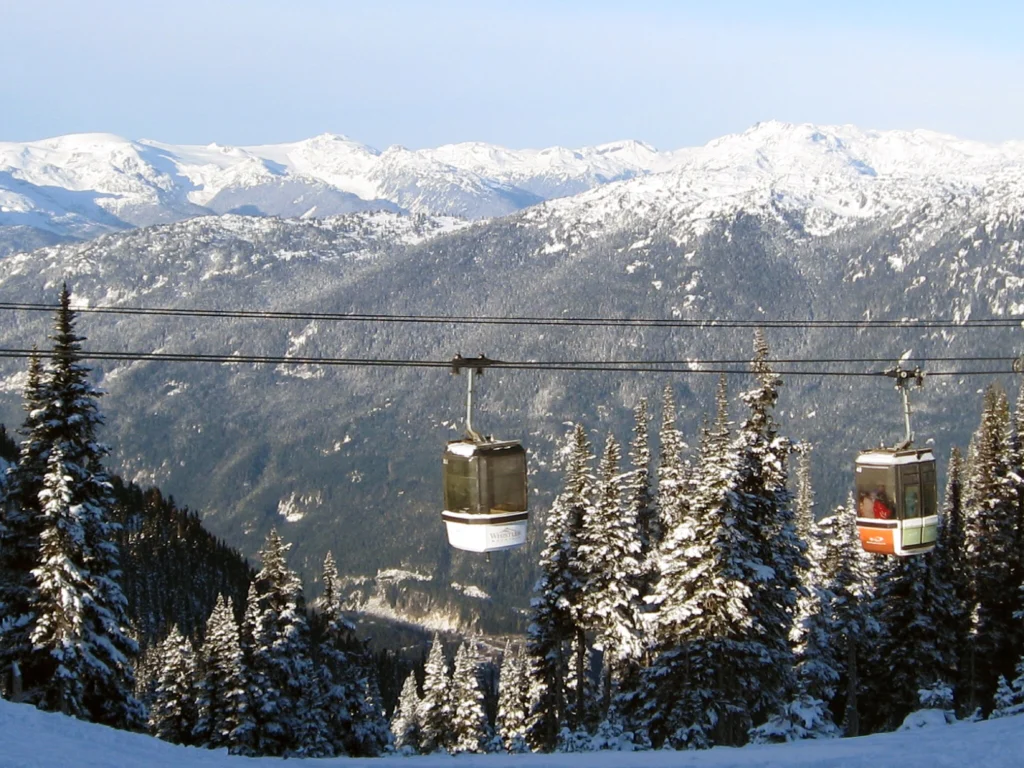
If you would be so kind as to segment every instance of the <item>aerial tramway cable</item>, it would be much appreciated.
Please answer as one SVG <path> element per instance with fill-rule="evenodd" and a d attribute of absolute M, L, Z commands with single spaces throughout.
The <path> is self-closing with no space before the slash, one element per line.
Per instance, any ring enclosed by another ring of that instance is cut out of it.
<path fill-rule="evenodd" d="M 491 315 L 411 315 L 355 312 L 341 313 L 259 310 L 236 310 L 159 307 L 113 306 L 74 306 L 73 311 L 80 313 L 233 319 L 249 319 L 443 324 L 464 325 L 570 326 L 575 327 L 647 327 L 708 329 L 767 328 L 810 329 L 816 328 L 857 329 L 882 328 L 954 328 L 958 329 L 1019 328 L 1024 324 L 1024 317 L 995 317 L 963 320 L 932 318 L 805 320 L 737 319 L 682 319 L 674 318 L 499 316 Z M 0 310 L 17 311 L 52 312 L 60 307 L 51 304 L 19 302 L 0 302 Z"/>
<path fill-rule="evenodd" d="M 127 352 L 92 350 L 80 350 L 78 357 L 84 360 L 106 360 L 124 362 L 146 362 L 291 365 L 316 365 L 330 367 L 450 368 L 451 360 L 432 360 L 310 357 L 234 354 L 210 354 L 155 352 Z M 493 369 L 580 372 L 750 375 L 749 360 L 654 361 L 588 361 L 584 362 L 562 361 L 494 361 L 488 365 Z M 954 362 L 985 361 L 1011 363 L 1005 369 L 973 370 L 947 370 L 929 371 L 929 377 L 946 377 L 999 375 L 1013 372 L 1014 357 L 942 357 L 921 359 Z M 887 375 L 883 370 L 823 370 L 779 369 L 775 373 L 788 376 L 875 377 Z M 851 358 L 847 359 L 809 359 L 767 360 L 768 364 L 840 364 L 880 362 L 872 359 Z M 35 355 L 46 357 L 49 351 L 20 348 L 0 348 L 0 358 L 26 359 Z M 742 368 L 723 368 L 722 365 L 742 365 Z"/>

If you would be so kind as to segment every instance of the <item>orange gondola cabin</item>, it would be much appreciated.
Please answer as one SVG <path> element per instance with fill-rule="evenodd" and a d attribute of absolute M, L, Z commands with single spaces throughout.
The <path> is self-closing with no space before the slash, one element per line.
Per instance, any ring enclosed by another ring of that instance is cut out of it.
<path fill-rule="evenodd" d="M 904 556 L 923 554 L 934 549 L 938 532 L 936 467 L 932 449 L 901 446 L 893 449 L 879 448 L 860 452 L 855 461 L 856 525 L 863 550 L 874 553 Z"/>

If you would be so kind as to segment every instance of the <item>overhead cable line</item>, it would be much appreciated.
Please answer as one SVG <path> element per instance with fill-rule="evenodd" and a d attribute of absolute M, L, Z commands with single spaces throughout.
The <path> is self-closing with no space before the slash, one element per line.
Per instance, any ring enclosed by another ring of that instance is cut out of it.
<path fill-rule="evenodd" d="M 865 329 L 870 328 L 1018 328 L 1024 326 L 1024 317 L 997 317 L 960 321 L 938 318 L 865 319 L 855 320 L 686 319 L 668 318 L 503 316 L 489 315 L 427 315 L 364 313 L 353 312 L 343 313 L 255 310 L 231 310 L 163 307 L 115 306 L 74 306 L 73 311 L 80 313 L 233 319 L 299 320 L 309 321 L 483 325 L 600 327 L 723 328 L 790 328 L 794 329 L 835 328 Z M 60 308 L 56 304 L 0 302 L 0 310 L 40 312 L 53 312 Z"/>
<path fill-rule="evenodd" d="M 80 350 L 78 357 L 84 360 L 104 360 L 124 362 L 167 362 L 190 363 L 291 365 L 310 365 L 330 367 L 451 368 L 451 360 L 429 360 L 274 356 L 267 355 L 123 352 L 88 350 Z M 750 374 L 749 360 L 741 361 L 710 361 L 679 363 L 620 361 L 589 363 L 528 361 L 490 361 L 488 367 L 497 369 L 576 372 L 708 374 Z M 791 370 L 774 370 L 776 374 L 794 376 L 873 377 L 886 375 L 884 371 Z M 941 370 L 928 372 L 929 377 L 999 375 L 1013 372 L 1009 367 L 1001 370 Z M 0 358 L 28 358 L 34 355 L 42 357 L 50 356 L 47 350 L 0 348 Z M 730 363 L 747 366 L 743 368 L 706 367 Z M 1004 363 L 1014 358 L 992 358 Z M 800 361 L 822 363 L 831 361 Z"/>

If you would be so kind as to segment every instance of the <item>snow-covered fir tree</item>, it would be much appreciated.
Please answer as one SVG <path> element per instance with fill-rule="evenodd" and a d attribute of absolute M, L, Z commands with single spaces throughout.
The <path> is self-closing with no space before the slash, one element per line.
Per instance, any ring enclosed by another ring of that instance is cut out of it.
<path fill-rule="evenodd" d="M 452 754 L 485 752 L 491 740 L 490 727 L 485 709 L 484 693 L 480 678 L 480 661 L 476 648 L 476 643 L 471 639 L 463 642 L 457 650 L 451 684 L 451 745 L 449 750 Z"/>
<path fill-rule="evenodd" d="M 828 579 L 824 569 L 826 554 L 826 538 L 834 533 L 835 518 L 824 518 L 824 526 L 814 522 L 812 517 L 808 535 L 807 568 L 802 569 L 802 587 L 797 606 L 796 618 L 790 638 L 794 652 L 796 685 L 795 696 L 763 726 L 751 733 L 754 742 L 792 741 L 807 738 L 826 738 L 840 735 L 829 706 L 835 695 L 840 676 L 835 655 L 834 638 L 836 634 L 834 614 L 836 597 L 826 585 Z M 801 490 L 809 486 L 809 475 L 800 481 Z"/>
<path fill-rule="evenodd" d="M 309 699 L 319 693 L 309 653 L 309 637 L 300 579 L 288 568 L 285 558 L 290 545 L 285 544 L 276 530 L 271 530 L 259 555 L 263 565 L 252 585 L 242 630 L 243 650 L 247 661 L 250 711 L 254 726 L 248 746 L 251 754 L 271 756 L 319 756 L 326 752 L 324 726 L 312 720 L 322 715 L 318 702 Z"/>
<path fill-rule="evenodd" d="M 746 585 L 727 577 L 721 536 L 724 506 L 731 495 L 735 478 L 734 457 L 729 451 L 730 425 L 724 376 L 716 392 L 716 414 L 713 427 L 702 431 L 688 516 L 667 529 L 658 551 L 658 581 L 649 602 L 657 611 L 653 618 L 650 645 L 652 660 L 643 672 L 642 707 L 635 722 L 645 724 L 653 745 L 667 744 L 675 748 L 705 748 L 711 746 L 721 713 L 742 710 L 737 691 L 722 691 L 715 661 L 732 621 L 731 608 L 750 592 Z"/>
<path fill-rule="evenodd" d="M 421 735 L 421 724 L 420 719 L 422 708 L 421 701 L 417 688 L 416 676 L 414 671 L 410 671 L 403 684 L 390 726 L 395 748 L 402 754 L 414 754 L 418 752 Z"/>
<path fill-rule="evenodd" d="M 505 649 L 499 674 L 499 691 L 495 727 L 504 749 L 510 753 L 522 753 L 528 751 L 526 739 L 526 729 L 530 708 L 530 682 L 524 648 L 518 646 L 514 651 L 510 642 Z"/>
<path fill-rule="evenodd" d="M 576 670 L 579 666 L 579 655 L 570 656 L 572 644 L 578 630 L 577 624 L 580 602 L 580 589 L 578 549 L 583 520 L 592 496 L 591 450 L 583 426 L 576 425 L 567 444 L 567 458 L 563 491 L 556 498 L 547 517 L 544 536 L 545 544 L 539 563 L 541 575 L 534 589 L 535 597 L 531 600 L 532 620 L 528 630 L 527 648 L 531 681 L 531 708 L 527 729 L 527 740 L 533 750 L 551 751 L 556 748 L 559 734 L 568 716 L 569 704 L 566 699 L 566 684 L 571 662 Z"/>
<path fill-rule="evenodd" d="M 1009 682 L 1001 674 L 998 680 L 993 709 L 989 718 L 996 718 L 1015 715 L 1024 713 L 1024 656 L 1017 665 L 1017 675 L 1015 679 Z"/>
<path fill-rule="evenodd" d="M 23 394 L 26 417 L 19 432 L 23 438 L 17 463 L 8 469 L 3 504 L 4 525 L 0 533 L 0 692 L 7 696 L 14 696 L 12 672 L 18 670 L 18 688 L 23 686 L 20 667 L 31 652 L 32 602 L 36 587 L 32 574 L 39 561 L 40 536 L 43 519 L 39 499 L 50 448 L 41 425 L 46 403 L 46 384 L 41 360 L 34 347 L 28 366 L 27 383 Z"/>
<path fill-rule="evenodd" d="M 352 727 L 350 737 L 346 744 L 347 752 L 353 756 L 376 757 L 391 751 L 393 747 L 393 740 L 386 716 L 377 673 L 367 652 L 356 662 L 359 671 L 358 686 L 358 696 L 352 711 Z"/>
<path fill-rule="evenodd" d="M 353 712 L 359 705 L 363 693 L 358 681 L 358 671 L 350 653 L 354 644 L 351 634 L 354 627 L 343 617 L 338 589 L 339 575 L 332 553 L 328 552 L 321 577 L 323 591 L 316 604 L 323 627 L 319 640 L 318 655 L 318 672 L 321 691 L 320 703 L 326 720 L 326 737 L 331 745 L 332 754 L 341 755 L 348 754 L 346 740 L 350 738 L 353 728 Z"/>
<path fill-rule="evenodd" d="M 789 642 L 799 585 L 798 569 L 805 565 L 802 542 L 797 537 L 791 491 L 788 487 L 787 463 L 792 449 L 790 440 L 780 435 L 773 414 L 781 381 L 768 364 L 769 347 L 762 331 L 756 331 L 754 343 L 755 353 L 751 366 L 757 382 L 754 388 L 740 395 L 750 412 L 739 428 L 733 449 L 737 457 L 736 514 L 732 521 L 738 558 L 736 564 L 748 574 L 752 588 L 750 609 L 756 629 L 745 638 L 761 647 L 751 661 L 756 667 L 751 676 L 748 700 L 752 715 L 757 718 L 779 711 L 793 691 L 792 668 L 793 660 Z M 743 539 L 754 545 L 744 553 Z"/>
<path fill-rule="evenodd" d="M 637 585 L 641 579 L 640 537 L 632 507 L 623 503 L 624 479 L 619 467 L 620 454 L 618 445 L 613 436 L 609 436 L 601 462 L 592 508 L 584 518 L 580 536 L 579 555 L 583 571 L 584 592 L 582 596 L 583 626 L 595 636 L 596 647 L 603 651 L 605 676 L 604 681 L 606 699 L 602 704 L 602 717 L 610 700 L 617 693 L 625 666 L 640 661 L 642 642 L 638 628 L 640 609 Z"/>
<path fill-rule="evenodd" d="M 439 635 L 435 634 L 427 660 L 419 715 L 420 727 L 419 752 L 427 754 L 445 750 L 451 743 L 451 720 L 452 716 L 451 695 L 451 683 L 443 647 Z"/>
<path fill-rule="evenodd" d="M 659 524 L 652 526 L 652 543 L 656 544 L 687 516 L 689 499 L 685 464 L 683 454 L 687 447 L 677 423 L 677 412 L 674 395 L 671 385 L 665 385 L 662 396 L 662 419 L 659 434 L 660 447 L 657 474 L 657 492 L 660 515 Z"/>
<path fill-rule="evenodd" d="M 22 516 L 30 536 L 18 538 L 29 546 L 36 530 L 39 536 L 27 613 L 13 619 L 18 629 L 13 638 L 30 637 L 32 648 L 18 662 L 23 675 L 25 698 L 43 708 L 66 711 L 82 718 L 117 727 L 139 729 L 145 725 L 145 710 L 133 695 L 134 677 L 131 662 L 139 647 L 129 634 L 125 598 L 120 586 L 119 552 L 115 539 L 118 527 L 112 520 L 113 501 L 110 482 L 101 464 L 108 450 L 97 439 L 103 420 L 98 407 L 99 392 L 89 381 L 90 369 L 80 364 L 82 337 L 76 333 L 70 293 L 64 286 L 51 337 L 51 360 L 30 398 L 37 406 L 27 420 L 31 430 L 22 449 L 27 469 L 17 482 L 23 503 Z M 39 481 L 28 477 L 45 458 L 46 473 Z M 38 508 L 25 499 L 26 491 L 38 486 Z"/>
<path fill-rule="evenodd" d="M 197 685 L 196 676 L 197 670 L 195 653 L 191 640 L 181 634 L 175 624 L 165 639 L 158 645 L 162 665 L 150 710 L 149 724 L 151 732 L 160 739 L 178 744 L 189 745 L 194 744 L 197 721 L 196 693 Z"/>
<path fill-rule="evenodd" d="M 246 673 L 240 641 L 240 632 L 230 600 L 220 594 L 206 625 L 204 640 L 198 655 L 199 679 L 196 698 L 197 720 L 194 734 L 195 744 L 213 749 L 226 748 L 233 753 L 243 751 L 250 739 L 253 724 L 250 718 L 246 681 Z"/>
<path fill-rule="evenodd" d="M 952 591 L 949 585 L 938 580 L 929 554 L 910 557 L 883 557 L 875 591 L 876 608 L 872 611 L 880 626 L 880 632 L 872 650 L 871 667 L 874 671 L 872 703 L 874 729 L 894 729 L 912 712 L 919 708 L 917 691 L 938 684 L 948 684 L 955 678 L 956 662 L 950 643 L 942 641 L 944 625 L 952 609 Z"/>
<path fill-rule="evenodd" d="M 651 557 L 664 535 L 651 483 L 651 452 L 649 442 L 649 420 L 647 399 L 641 398 L 634 410 L 634 426 L 629 455 L 631 464 L 626 483 L 626 503 L 629 509 L 629 514 L 635 522 L 640 549 L 639 558 L 643 567 L 636 587 L 641 599 L 650 593 L 655 576 L 652 570 Z"/>
<path fill-rule="evenodd" d="M 972 620 L 968 665 L 969 673 L 967 702 L 970 711 L 977 707 L 990 708 L 999 675 L 1010 676 L 1017 657 L 1016 640 L 1019 632 L 1013 617 L 1017 603 L 1021 574 L 1018 523 L 1018 491 L 1013 462 L 1014 437 L 1006 394 L 994 385 L 986 390 L 981 421 L 972 441 L 964 483 L 963 504 L 965 523 L 966 559 L 971 578 L 970 613 Z"/>
<path fill-rule="evenodd" d="M 965 527 L 962 500 L 964 464 L 960 449 L 953 447 L 947 467 L 947 479 L 935 550 L 930 554 L 930 566 L 934 571 L 934 578 L 940 582 L 948 584 L 951 593 L 947 612 L 941 619 L 939 625 L 940 632 L 937 641 L 944 654 L 949 656 L 955 661 L 958 671 L 955 679 L 949 681 L 958 697 L 960 689 L 969 689 L 969 679 L 967 675 L 970 657 L 970 616 L 968 610 L 971 598 L 971 584 L 966 559 Z"/>
<path fill-rule="evenodd" d="M 865 690 L 865 680 L 868 676 L 867 658 L 878 631 L 878 624 L 871 611 L 874 582 L 873 556 L 863 552 L 856 529 L 854 500 L 850 497 L 846 506 L 837 508 L 834 514 L 820 520 L 818 524 L 824 545 L 820 565 L 822 576 L 821 584 L 833 598 L 831 641 L 839 680 L 833 711 L 840 713 L 842 728 L 845 736 L 856 736 L 861 733 L 860 714 L 862 708 L 861 697 Z"/>

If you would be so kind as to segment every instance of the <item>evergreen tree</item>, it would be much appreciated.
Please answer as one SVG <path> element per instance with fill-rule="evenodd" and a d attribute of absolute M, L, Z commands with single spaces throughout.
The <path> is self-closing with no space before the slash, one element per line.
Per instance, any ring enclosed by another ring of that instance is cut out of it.
<path fill-rule="evenodd" d="M 649 421 L 647 400 L 642 398 L 634 410 L 635 422 L 630 450 L 631 468 L 626 484 L 626 492 L 629 515 L 635 522 L 640 551 L 639 560 L 643 567 L 635 586 L 641 599 L 651 592 L 655 575 L 652 571 L 651 556 L 656 552 L 663 533 L 651 485 L 651 453 L 649 443 Z"/>
<path fill-rule="evenodd" d="M 996 718 L 1020 714 L 1024 714 L 1024 657 L 1023 655 L 1016 665 L 1016 677 L 1012 682 L 1008 682 L 1004 676 L 1000 675 L 994 700 L 994 706 L 990 718 Z"/>
<path fill-rule="evenodd" d="M 26 620 L 16 619 L 26 630 L 33 643 L 30 654 L 21 661 L 26 697 L 43 708 L 64 710 L 86 719 L 116 727 L 138 729 L 144 725 L 145 711 L 133 695 L 134 679 L 131 661 L 139 648 L 128 632 L 126 600 L 120 586 L 119 552 L 115 538 L 119 528 L 112 520 L 113 501 L 110 482 L 101 465 L 107 450 L 96 438 L 103 421 L 98 408 L 99 391 L 88 382 L 89 369 L 80 363 L 82 337 L 75 333 L 75 314 L 70 307 L 70 292 L 64 286 L 53 330 L 51 361 L 36 391 L 39 407 L 30 414 L 31 430 L 23 455 L 30 469 L 45 456 L 47 470 L 39 494 L 39 557 L 31 572 L 34 583 Z M 34 481 L 24 476 L 18 482 L 22 499 Z"/>
<path fill-rule="evenodd" d="M 971 710 L 978 706 L 986 709 L 991 705 L 999 675 L 1011 675 L 1016 658 L 1016 642 L 1018 630 L 1012 617 L 1018 600 L 1020 551 L 1017 523 L 1018 488 L 1014 479 L 1013 454 L 1014 439 L 1006 394 L 996 387 L 989 387 L 985 394 L 981 423 L 973 439 L 963 497 L 966 538 L 966 561 L 971 576 L 970 613 L 972 620 L 968 667 L 970 671 L 968 702 Z"/>
<path fill-rule="evenodd" d="M 353 711 L 359 706 L 363 693 L 359 685 L 357 670 L 349 652 L 354 643 L 351 632 L 354 627 L 343 618 L 337 586 L 340 579 L 333 556 L 329 551 L 325 559 L 321 580 L 323 591 L 317 603 L 324 626 L 320 636 L 318 648 L 320 685 L 322 692 L 321 708 L 327 721 L 325 725 L 332 754 L 339 755 L 348 754 L 345 741 L 350 739 L 353 729 Z"/>
<path fill-rule="evenodd" d="M 352 712 L 352 735 L 346 746 L 349 754 L 364 757 L 377 757 L 393 749 L 393 740 L 384 710 L 377 671 L 372 665 L 367 653 L 357 666 L 361 671 L 357 689 L 358 697 Z"/>
<path fill-rule="evenodd" d="M 404 754 L 415 754 L 418 750 L 421 737 L 421 725 L 420 716 L 422 708 L 421 700 L 417 691 L 415 672 L 411 671 L 407 677 L 401 691 L 391 724 L 391 731 L 393 735 L 395 748 Z"/>
<path fill-rule="evenodd" d="M 970 658 L 969 636 L 970 632 L 970 617 L 968 611 L 971 595 L 971 586 L 966 559 L 965 527 L 962 500 L 964 464 L 959 448 L 953 447 L 947 470 L 947 480 L 935 551 L 931 555 L 931 565 L 936 580 L 949 585 L 950 597 L 948 611 L 939 624 L 940 633 L 937 640 L 943 654 L 955 660 L 959 671 L 956 679 L 950 681 L 958 691 L 962 688 L 969 688 L 969 681 L 965 675 L 968 669 Z"/>
<path fill-rule="evenodd" d="M 419 717 L 420 725 L 420 737 L 419 750 L 423 755 L 445 750 L 449 746 L 451 733 L 450 726 L 452 714 L 450 682 L 447 663 L 439 635 L 435 634 L 427 660 Z"/>
<path fill-rule="evenodd" d="M 834 649 L 834 657 L 839 677 L 837 706 L 834 711 L 841 714 L 843 733 L 847 736 L 856 736 L 861 734 L 860 715 L 862 708 L 861 698 L 865 688 L 865 675 L 860 671 L 867 668 L 867 657 L 880 628 L 871 611 L 873 590 L 873 556 L 863 552 L 856 529 L 854 501 L 851 497 L 845 507 L 839 507 L 832 516 L 824 518 L 817 523 L 825 549 L 821 558 L 822 585 L 833 597 L 831 641 Z"/>
<path fill-rule="evenodd" d="M 807 543 L 811 542 L 815 521 L 814 505 L 815 496 L 811 479 L 811 446 L 805 443 L 800 446 L 797 452 L 797 493 L 795 501 L 795 522 L 797 533 L 802 541 Z"/>
<path fill-rule="evenodd" d="M 479 677 L 480 662 L 473 641 L 464 641 L 457 652 L 455 662 L 451 686 L 451 701 L 452 715 L 450 725 L 452 742 L 450 751 L 454 754 L 484 752 L 490 740 L 490 729 L 484 707 L 484 694 Z"/>
<path fill-rule="evenodd" d="M 149 726 L 152 733 L 160 739 L 181 745 L 193 745 L 197 720 L 196 691 L 196 657 L 191 641 L 182 635 L 175 624 L 166 638 L 158 647 L 162 663 L 162 669 L 158 679 L 154 700 L 150 708 Z"/>
<path fill-rule="evenodd" d="M 749 706 L 755 716 L 780 709 L 794 689 L 791 673 L 793 661 L 788 638 L 792 626 L 799 583 L 798 569 L 806 564 L 802 542 L 797 538 L 791 494 L 787 486 L 787 463 L 791 447 L 790 440 L 780 436 L 773 415 L 781 380 L 768 365 L 769 350 L 762 331 L 755 333 L 755 355 L 751 365 L 758 384 L 741 396 L 751 412 L 739 429 L 734 448 L 737 458 L 737 514 L 733 520 L 737 558 L 734 562 L 745 572 L 753 588 L 749 614 L 755 619 L 754 631 L 745 637 L 758 648 L 751 661 L 755 665 L 748 693 Z"/>
<path fill-rule="evenodd" d="M 919 706 L 917 691 L 939 684 L 948 684 L 955 677 L 956 661 L 949 644 L 941 641 L 943 626 L 951 610 L 952 590 L 948 584 L 938 581 L 929 555 L 883 558 L 875 595 L 877 606 L 873 612 L 881 628 L 871 665 L 877 671 L 873 710 L 885 717 L 874 717 L 876 728 L 894 729 Z"/>
<path fill-rule="evenodd" d="M 194 735 L 194 743 L 212 749 L 227 747 L 233 754 L 243 750 L 248 741 L 250 723 L 244 664 L 238 628 L 231 602 L 219 595 L 206 625 L 205 638 L 199 653 L 200 678 L 197 695 L 197 720 Z"/>
<path fill-rule="evenodd" d="M 658 503 L 660 510 L 660 520 L 657 525 L 652 526 L 652 546 L 656 546 L 667 533 L 681 523 L 688 513 L 688 489 L 683 455 L 686 445 L 677 424 L 677 411 L 671 385 L 666 385 L 663 391 L 662 406 L 662 422 L 659 435 L 660 447 L 657 477 L 658 481 Z"/>
<path fill-rule="evenodd" d="M 637 721 L 646 722 L 650 738 L 655 747 L 666 743 L 676 748 L 705 748 L 714 744 L 714 730 L 727 714 L 742 712 L 737 686 L 726 690 L 717 660 L 730 642 L 727 632 L 733 621 L 733 610 L 749 593 L 749 588 L 726 573 L 727 539 L 723 537 L 725 513 L 735 485 L 735 456 L 730 452 L 727 395 L 723 376 L 716 394 L 716 415 L 713 427 L 702 432 L 689 515 L 667 530 L 659 548 L 657 571 L 659 578 L 650 601 L 656 610 L 651 641 L 652 661 L 643 672 L 643 705 Z"/>
<path fill-rule="evenodd" d="M 569 671 L 571 645 L 579 629 L 578 621 L 581 589 L 578 550 L 584 515 L 590 504 L 592 479 L 590 471 L 591 451 L 583 426 L 576 425 L 569 441 L 563 493 L 556 498 L 548 515 L 545 528 L 545 544 L 540 561 L 541 575 L 534 589 L 535 596 L 531 602 L 532 620 L 528 630 L 527 652 L 529 657 L 531 709 L 527 729 L 527 739 L 532 749 L 540 751 L 555 750 L 559 733 L 569 713 L 569 704 L 566 700 L 566 682 Z M 573 658 L 574 674 L 583 666 L 577 653 Z"/>
<path fill-rule="evenodd" d="M 13 694 L 13 671 L 17 666 L 20 686 L 20 667 L 31 653 L 31 634 L 34 615 L 31 604 L 37 588 L 31 572 L 38 566 L 43 516 L 39 498 L 46 472 L 50 446 L 45 440 L 41 423 L 47 399 L 43 365 L 34 347 L 29 362 L 27 382 L 24 392 L 25 420 L 20 431 L 23 438 L 17 463 L 8 469 L 2 508 L 3 524 L 0 528 L 0 693 L 9 696 Z"/>
<path fill-rule="evenodd" d="M 499 676 L 499 692 L 496 722 L 496 729 L 505 750 L 511 754 L 527 752 L 526 729 L 530 707 L 528 670 L 523 649 L 519 648 L 514 651 L 509 643 L 505 650 Z"/>
<path fill-rule="evenodd" d="M 619 470 L 619 447 L 613 436 L 609 436 L 600 467 L 593 508 L 584 517 L 580 538 L 579 555 L 583 570 L 582 623 L 586 630 L 596 635 L 596 646 L 604 652 L 605 694 L 610 699 L 617 691 L 625 666 L 639 662 L 642 645 L 638 624 L 640 610 L 637 586 L 641 579 L 640 540 L 632 508 L 623 504 L 624 479 Z M 609 703 L 605 700 L 602 707 L 602 716 Z"/>
<path fill-rule="evenodd" d="M 315 719 L 322 716 L 317 699 L 317 685 L 310 658 L 308 628 L 304 611 L 301 583 L 296 574 L 287 567 L 285 557 L 290 545 L 285 544 L 275 529 L 271 530 L 260 553 L 262 568 L 253 583 L 243 625 L 243 648 L 246 656 L 253 728 L 247 748 L 251 754 L 270 756 L 315 756 L 323 753 L 324 746 L 318 737 L 324 734 Z"/>

